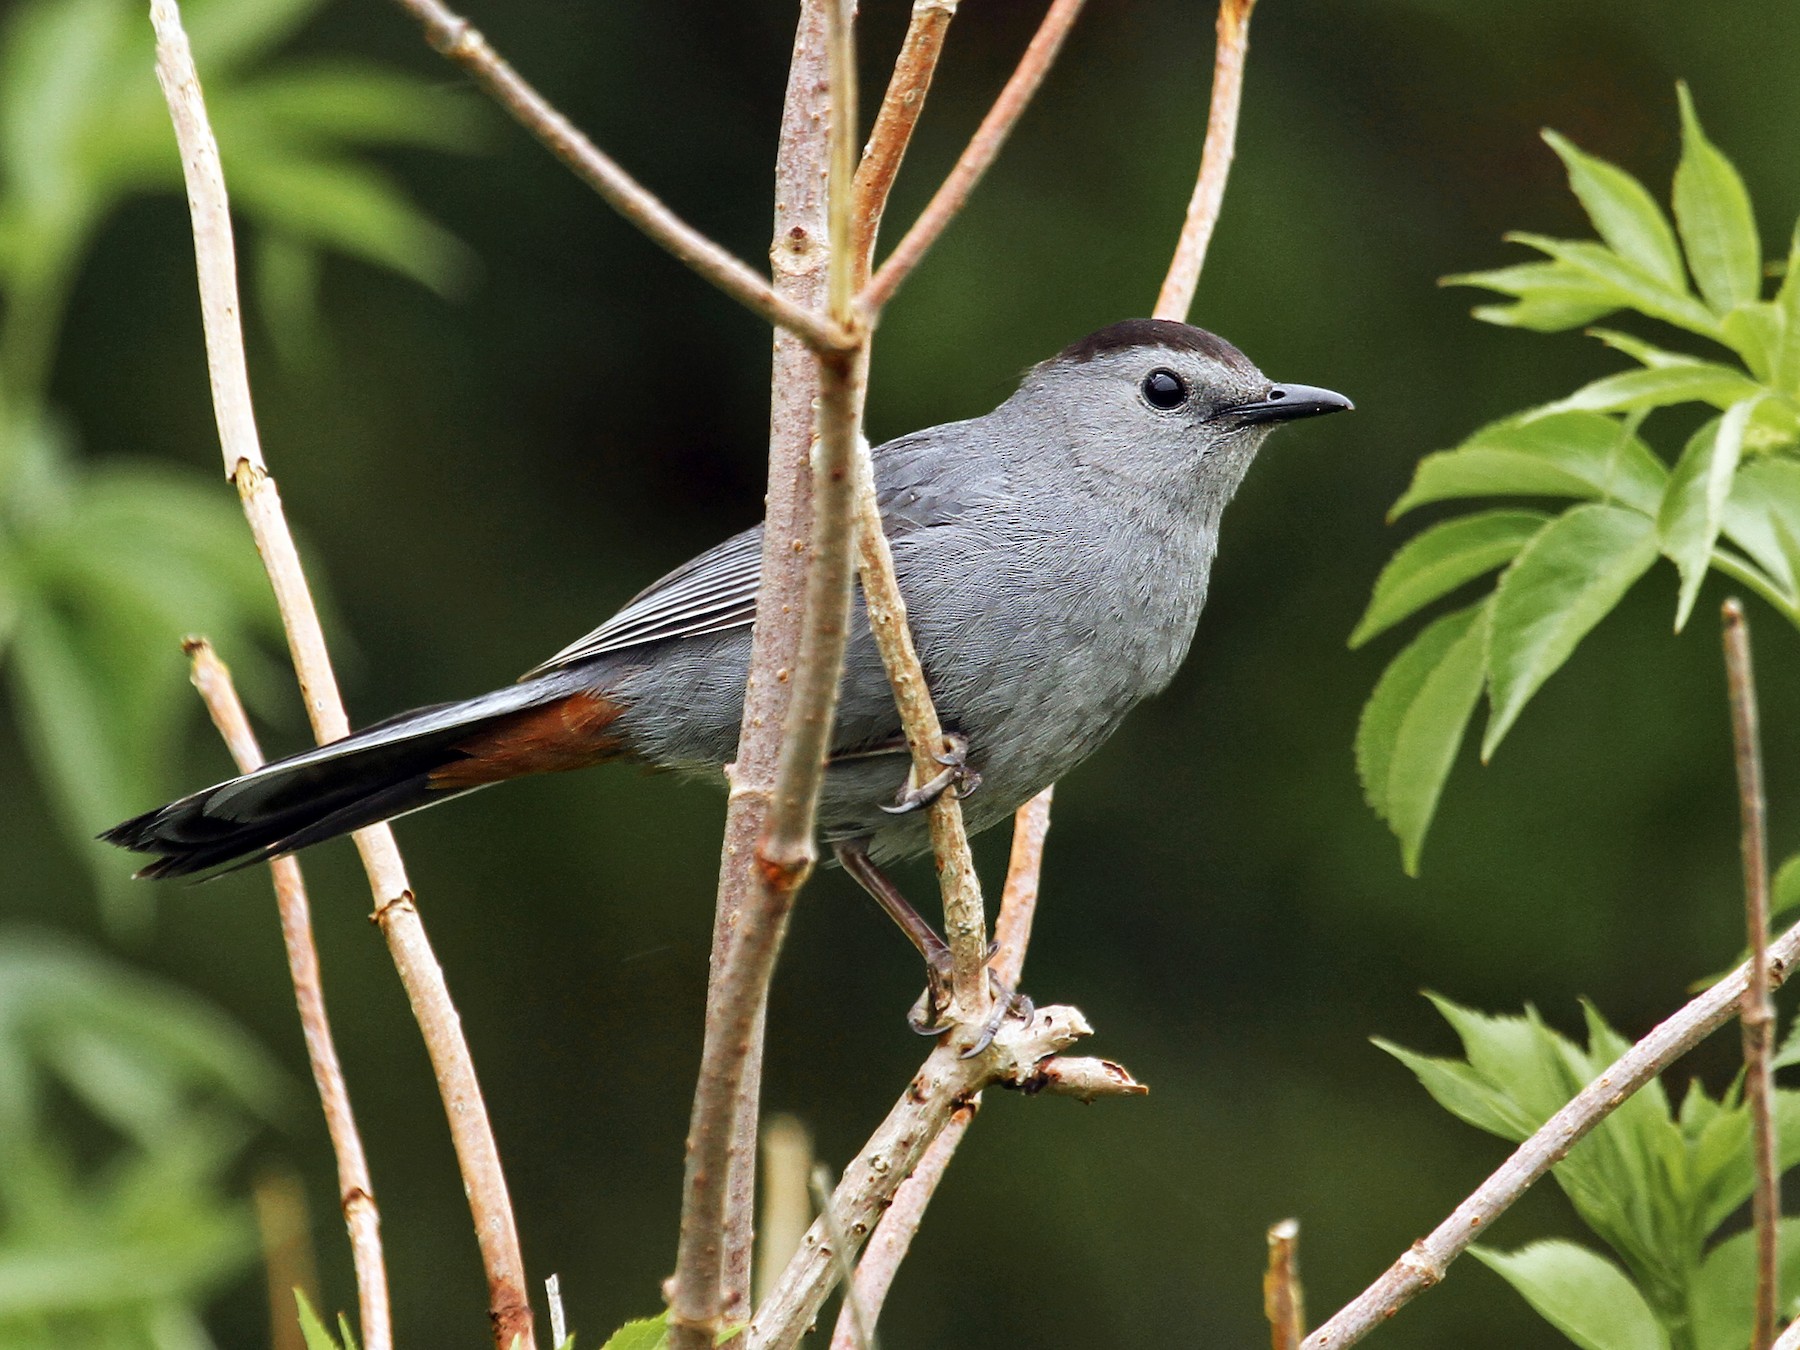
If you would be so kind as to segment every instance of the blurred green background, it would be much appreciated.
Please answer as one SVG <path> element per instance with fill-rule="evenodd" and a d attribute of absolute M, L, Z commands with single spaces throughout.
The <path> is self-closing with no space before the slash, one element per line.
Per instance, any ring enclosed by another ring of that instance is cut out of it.
<path fill-rule="evenodd" d="M 1453 1044 L 1419 989 L 1506 1011 L 1530 1001 L 1572 1031 L 1580 995 L 1638 1034 L 1741 946 L 1735 807 L 1712 581 L 1693 625 L 1673 639 L 1667 563 L 1543 690 L 1490 768 L 1458 764 L 1416 882 L 1359 796 L 1349 750 L 1359 707 L 1399 640 L 1344 648 L 1379 566 L 1412 528 L 1382 524 L 1418 456 L 1624 363 L 1591 342 L 1481 326 L 1437 276 L 1511 259 L 1502 231 L 1589 232 L 1538 129 L 1549 124 L 1664 191 L 1677 149 L 1674 80 L 1690 80 L 1710 134 L 1745 173 L 1772 251 L 1800 212 L 1800 7 L 1767 0 L 1704 8 L 1661 0 L 1270 0 L 1256 16 L 1237 165 L 1194 313 L 1275 375 L 1344 390 L 1358 413 L 1283 433 L 1233 505 L 1201 635 L 1181 678 L 1059 791 L 1028 990 L 1079 1005 L 1153 1094 L 1089 1109 L 992 1093 L 902 1274 L 882 1329 L 889 1346 L 1260 1344 L 1264 1226 L 1298 1215 L 1309 1306 L 1321 1316 L 1355 1293 L 1487 1173 L 1503 1146 L 1447 1117 L 1368 1036 L 1445 1053 Z M 360 260 L 323 263 L 317 327 L 251 325 L 264 444 L 312 566 L 335 598 L 331 626 L 353 715 L 361 720 L 499 685 L 589 627 L 660 572 L 757 518 L 765 447 L 767 330 L 635 235 L 528 139 L 466 94 L 467 155 L 407 147 L 375 156 L 467 251 L 443 245 L 440 294 Z M 534 1277 L 557 1271 L 583 1343 L 656 1306 L 674 1248 L 683 1137 L 697 1053 L 721 799 L 676 781 L 605 771 L 509 786 L 400 825 L 420 900 L 481 1068 Z M 1212 6 L 1175 0 L 1092 0 L 1036 105 L 965 213 L 890 310 L 876 344 L 871 437 L 986 411 L 1022 370 L 1085 331 L 1150 308 L 1193 179 L 1210 78 Z M 510 3 L 470 11 L 503 53 L 672 205 L 748 260 L 764 256 L 791 6 Z M 298 1165 L 309 1186 L 328 1306 L 354 1303 L 325 1136 L 312 1105 L 266 879 L 256 873 L 108 901 L 28 754 L 30 716 L 0 718 L 3 917 L 79 935 L 218 1004 L 295 1075 L 286 1114 L 248 1152 Z M 381 1205 L 402 1344 L 482 1345 L 485 1290 L 433 1084 L 347 844 L 307 855 L 329 998 Z M 108 214 L 74 283 L 47 394 L 84 461 L 159 460 L 233 505 L 217 470 L 184 209 L 166 190 Z M 827 1162 L 842 1164 L 902 1087 L 921 1051 L 901 1020 L 920 983 L 916 962 L 851 884 L 833 872 L 807 889 L 775 988 L 766 1101 L 809 1122 Z M 890 237 L 926 200 L 1030 35 L 1039 5 L 966 4 L 889 215 Z M 1510 1347 L 1560 1343 L 1494 1275 L 1471 1264 L 1379 1335 L 1383 1346 Z M 1755 605 L 1776 857 L 1800 847 L 1800 637 Z M 329 3 L 271 61 L 353 56 L 407 72 L 453 102 L 462 83 L 391 7 Z M 169 795 L 227 774 L 228 759 L 195 709 L 142 790 Z M 221 1346 L 267 1339 L 261 1280 L 250 1270 L 219 1297 L 208 1322 Z M 168 615 L 95 660 L 179 669 L 178 637 L 203 623 Z M 273 751 L 305 743 L 298 702 L 273 675 L 253 682 Z M 1503 1245 L 1574 1228 L 1562 1198 L 1545 1187 L 1503 1223 Z M 908 6 L 865 0 L 866 76 L 883 78 Z M 244 231 L 274 297 L 308 265 L 254 245 L 276 222 Z M 1722 1082 L 1736 1059 L 1727 1035 L 1685 1067 Z M 1005 832 L 980 841 L 988 876 L 1003 867 Z M 1680 441 L 1653 418 L 1645 433 L 1668 455 Z"/>

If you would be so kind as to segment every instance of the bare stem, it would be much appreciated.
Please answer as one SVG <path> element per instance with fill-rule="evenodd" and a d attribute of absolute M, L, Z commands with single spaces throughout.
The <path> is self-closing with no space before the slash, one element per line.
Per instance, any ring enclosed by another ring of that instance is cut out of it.
<path fill-rule="evenodd" d="M 1041 1063 L 1091 1031 L 1078 1010 L 1067 1007 L 1039 1008 L 1030 1024 L 1007 1022 L 984 1053 L 965 1060 L 949 1041 L 937 1045 L 875 1133 L 845 1171 L 832 1197 L 830 1221 L 851 1245 L 861 1244 L 903 1180 L 914 1172 L 931 1142 L 945 1129 L 955 1111 L 992 1083 L 1027 1084 Z M 798 1253 L 752 1320 L 746 1350 L 787 1350 L 798 1343 L 837 1281 L 838 1262 L 830 1247 L 826 1220 L 813 1223 Z"/>
<path fill-rule="evenodd" d="M 496 53 L 479 30 L 436 0 L 395 0 L 422 25 L 428 44 L 463 70 L 526 129 L 631 224 L 703 278 L 770 323 L 792 331 L 817 350 L 842 350 L 851 344 L 847 332 L 825 320 L 819 311 L 799 303 L 684 221 L 601 150 Z"/>
<path fill-rule="evenodd" d="M 669 1287 L 671 1342 L 674 1350 L 709 1350 L 748 1285 L 756 1091 L 768 986 L 793 901 L 814 863 L 813 823 L 848 630 L 851 461 L 860 402 L 854 359 L 836 353 L 809 360 L 777 335 L 764 563 L 745 709 L 728 813 L 705 1040 L 690 1126 L 678 1263 Z M 831 192 L 848 195 L 849 176 L 829 184 L 830 128 L 839 117 L 832 103 L 845 90 L 831 81 L 833 8 L 842 0 L 805 0 L 796 41 L 777 166 L 775 268 L 789 296 L 817 307 L 848 290 L 830 266 Z M 817 393 L 819 453 L 810 456 Z"/>
<path fill-rule="evenodd" d="M 923 107 L 959 0 L 914 0 L 908 29 L 855 178 L 854 251 L 859 268 L 858 284 L 867 280 L 869 264 L 887 201 Z"/>
<path fill-rule="evenodd" d="M 1390 1319 L 1417 1294 L 1443 1280 L 1448 1265 L 1592 1129 L 1672 1063 L 1740 1012 L 1751 979 L 1747 962 L 1659 1024 L 1555 1114 L 1426 1237 L 1414 1243 L 1381 1277 L 1304 1341 L 1306 1350 L 1336 1350 L 1353 1344 Z M 1800 924 L 1769 945 L 1767 967 L 1772 988 L 1782 983 L 1800 952 Z"/>
<path fill-rule="evenodd" d="M 1202 162 L 1186 220 L 1155 307 L 1155 317 L 1186 322 L 1210 241 L 1219 216 L 1235 147 L 1248 43 L 1248 27 L 1255 0 L 1221 0 L 1218 16 L 1214 77 Z"/>
<path fill-rule="evenodd" d="M 1775 1022 L 1768 966 L 1769 884 L 1766 832 L 1766 812 L 1756 691 L 1747 622 L 1741 602 L 1732 597 L 1723 606 L 1723 637 L 1742 825 L 1741 846 L 1745 885 L 1745 914 L 1751 957 L 1740 1017 L 1746 1070 L 1745 1096 L 1751 1112 L 1756 1183 L 1753 1195 L 1753 1222 L 1757 1255 L 1752 1350 L 1767 1350 L 1775 1338 L 1779 1291 L 1780 1182 L 1772 1063 Z"/>
<path fill-rule="evenodd" d="M 1303 1291 L 1299 1276 L 1297 1251 L 1299 1227 L 1297 1220 L 1289 1219 L 1273 1225 L 1268 1231 L 1268 1264 L 1264 1282 L 1264 1299 L 1265 1315 L 1270 1324 L 1272 1350 L 1300 1350 L 1305 1327 Z"/>
<path fill-rule="evenodd" d="M 913 1173 L 896 1189 L 891 1204 L 879 1219 L 854 1279 L 854 1295 L 871 1328 L 876 1324 L 891 1284 L 914 1239 L 927 1208 L 981 1102 L 977 1095 L 956 1108 L 941 1133 L 929 1143 Z M 1008 875 L 996 927 L 997 950 L 992 963 L 1004 984 L 1015 987 L 1021 977 L 1037 899 L 1053 789 L 1048 787 L 1016 812 Z M 857 1350 L 856 1327 L 849 1319 L 848 1304 L 840 1313 L 830 1350 Z"/>
<path fill-rule="evenodd" d="M 173 119 L 189 196 L 209 369 L 226 471 L 236 485 L 277 599 L 309 717 L 319 742 L 342 738 L 350 730 L 324 639 L 276 489 L 261 455 L 245 365 L 232 233 L 223 175 L 176 0 L 152 0 L 151 17 L 157 36 L 157 73 Z M 536 1344 L 513 1214 L 495 1142 L 457 1013 L 424 932 L 392 832 L 383 824 L 355 834 L 376 902 L 375 912 L 423 1035 L 444 1103 L 489 1282 L 492 1329 L 499 1350 Z"/>
<path fill-rule="evenodd" d="M 280 924 L 308 1058 L 320 1099 L 337 1166 L 341 1210 L 347 1227 L 358 1287 L 361 1340 L 366 1350 L 391 1350 L 393 1342 L 388 1288 L 371 1177 L 327 1016 L 307 894 L 299 863 L 291 857 L 271 863 Z M 229 670 L 205 638 L 190 638 L 183 644 L 191 663 L 191 679 L 240 771 L 248 773 L 261 766 L 265 760 L 234 687 Z M 284 1289 L 283 1312 L 289 1299 Z"/>
<path fill-rule="evenodd" d="M 1083 0 L 1054 0 L 1015 70 L 957 162 L 922 213 L 864 289 L 859 301 L 865 313 L 877 315 L 962 207 L 999 152 L 1054 61 L 1063 40 L 1082 7 Z"/>
<path fill-rule="evenodd" d="M 791 1115 L 775 1115 L 763 1123 L 760 1139 L 762 1162 L 762 1205 L 756 1240 L 756 1297 L 764 1297 L 797 1249 L 813 1216 L 808 1187 L 814 1163 L 812 1140 L 803 1122 Z"/>
<path fill-rule="evenodd" d="M 981 1104 L 978 1095 L 957 1107 L 940 1133 L 930 1142 L 910 1176 L 901 1183 L 879 1220 L 855 1270 L 851 1296 L 844 1300 L 832 1336 L 829 1350 L 861 1350 L 863 1343 L 852 1309 L 859 1309 L 867 1326 L 872 1328 L 878 1320 L 890 1287 L 922 1223 L 924 1214 Z"/>

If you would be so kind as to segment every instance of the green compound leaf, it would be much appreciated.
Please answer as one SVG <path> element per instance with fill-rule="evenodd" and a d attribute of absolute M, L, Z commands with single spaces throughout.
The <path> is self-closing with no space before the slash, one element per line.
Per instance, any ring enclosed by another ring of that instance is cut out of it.
<path fill-rule="evenodd" d="M 1492 713 L 1483 741 L 1482 760 L 1489 759 L 1524 707 L 1548 677 L 1564 663 L 1584 636 L 1610 611 L 1659 556 L 1654 522 L 1637 511 L 1592 502 L 1573 508 L 1540 532 L 1501 577 L 1493 601 L 1487 659 Z"/>
<path fill-rule="evenodd" d="M 1675 627 L 1678 633 L 1686 623 L 1711 564 L 1712 552 L 1720 532 L 1744 445 L 1745 431 L 1762 395 L 1758 394 L 1733 405 L 1723 416 L 1710 421 L 1691 437 L 1670 479 L 1656 522 L 1662 550 L 1679 568 L 1681 581 Z"/>
<path fill-rule="evenodd" d="M 1379 575 L 1369 606 L 1348 642 L 1353 649 L 1468 581 L 1509 562 L 1551 517 L 1539 511 L 1493 510 L 1451 520 L 1424 531 L 1402 547 Z"/>
<path fill-rule="evenodd" d="M 1710 308 L 1722 316 L 1741 303 L 1758 299 L 1761 291 L 1761 247 L 1749 196 L 1733 164 L 1705 137 L 1686 83 L 1678 85 L 1684 149 L 1674 178 L 1673 199 L 1676 219 L 1691 271 Z"/>
<path fill-rule="evenodd" d="M 1734 367 L 1702 361 L 1683 361 L 1619 373 L 1596 380 L 1571 395 L 1546 406 L 1529 415 L 1547 416 L 1570 411 L 1617 412 L 1644 410 L 1688 402 L 1706 403 L 1722 409 L 1764 392 L 1762 386 Z"/>
<path fill-rule="evenodd" d="M 1422 504 L 1444 500 L 1499 495 L 1568 497 L 1616 501 L 1651 516 L 1661 504 L 1669 471 L 1629 425 L 1599 413 L 1573 412 L 1515 417 L 1485 426 L 1457 448 L 1428 455 L 1420 463 L 1408 490 L 1390 511 L 1390 520 Z"/>
<path fill-rule="evenodd" d="M 1401 844 L 1405 871 L 1416 876 L 1423 840 L 1482 687 L 1487 601 L 1434 621 L 1390 663 L 1363 711 L 1355 744 L 1359 773 L 1369 805 L 1392 827 Z"/>
<path fill-rule="evenodd" d="M 1480 1247 L 1470 1248 L 1472 1255 L 1502 1276 L 1536 1311 L 1583 1350 L 1668 1350 L 1670 1340 L 1641 1292 L 1614 1263 L 1590 1249 L 1569 1241 L 1545 1240 L 1505 1253 Z"/>
<path fill-rule="evenodd" d="M 1583 205 L 1602 240 L 1618 254 L 1641 267 L 1674 289 L 1686 289 L 1686 277 L 1673 229 L 1652 196 L 1634 176 L 1610 162 L 1586 154 L 1557 132 L 1545 129 L 1542 137 L 1566 164 L 1571 188 Z"/>

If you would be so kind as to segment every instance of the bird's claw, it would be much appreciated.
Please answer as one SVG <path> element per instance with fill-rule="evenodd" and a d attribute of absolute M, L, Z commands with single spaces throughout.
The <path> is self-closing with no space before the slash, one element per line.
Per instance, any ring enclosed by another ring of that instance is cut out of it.
<path fill-rule="evenodd" d="M 935 1037 L 953 1029 L 959 1024 L 950 1016 L 953 1006 L 948 961 L 942 964 L 928 963 L 928 986 L 908 1014 L 908 1025 L 916 1034 Z M 1005 986 L 990 967 L 988 974 L 992 1004 L 988 1017 L 978 1028 L 975 1040 L 959 1054 L 959 1058 L 968 1059 L 978 1056 L 991 1045 L 999 1030 L 1009 1018 L 1028 1023 L 1035 1013 L 1035 1005 L 1029 996 Z"/>
<path fill-rule="evenodd" d="M 957 800 L 966 799 L 978 789 L 982 781 L 982 776 L 967 764 L 968 743 L 965 737 L 955 733 L 947 733 L 948 748 L 946 753 L 932 756 L 934 760 L 945 768 L 924 783 L 914 786 L 909 784 L 901 790 L 892 804 L 882 805 L 880 809 L 889 814 L 897 815 L 906 814 L 930 805 L 953 787 Z"/>

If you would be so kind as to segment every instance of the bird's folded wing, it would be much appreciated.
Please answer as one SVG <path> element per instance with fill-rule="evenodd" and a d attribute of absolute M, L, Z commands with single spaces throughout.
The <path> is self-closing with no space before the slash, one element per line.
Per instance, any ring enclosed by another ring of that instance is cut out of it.
<path fill-rule="evenodd" d="M 606 622 L 521 677 L 528 679 L 618 650 L 671 639 L 714 633 L 751 624 L 754 616 L 761 569 L 762 529 L 759 525 L 696 557 L 642 591 Z"/>

